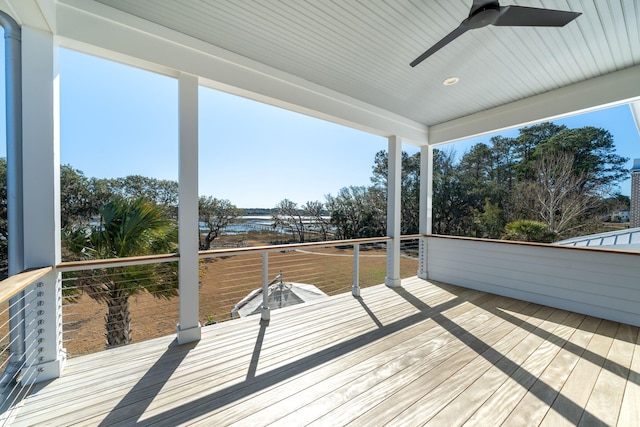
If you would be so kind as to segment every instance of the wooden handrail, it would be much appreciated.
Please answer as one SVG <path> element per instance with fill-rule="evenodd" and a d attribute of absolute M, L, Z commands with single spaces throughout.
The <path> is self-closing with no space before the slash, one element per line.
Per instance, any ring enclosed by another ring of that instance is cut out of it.
<path fill-rule="evenodd" d="M 102 259 L 75 261 L 70 261 L 62 262 L 56 265 L 56 271 L 61 272 L 78 271 L 95 269 L 100 268 L 107 268 L 134 265 L 149 264 L 179 261 L 179 254 L 175 253 L 171 254 L 167 254 L 151 255 L 120 258 Z"/>
<path fill-rule="evenodd" d="M 239 248 L 228 248 L 199 251 L 199 258 L 209 258 L 247 254 L 252 253 L 273 252 L 287 250 L 293 250 L 301 248 L 326 247 L 385 242 L 393 239 L 389 237 L 366 238 L 288 244 Z M 96 260 L 68 261 L 57 264 L 55 268 L 60 272 L 76 271 L 132 265 L 159 263 L 178 261 L 180 257 L 179 253 Z M 599 251 L 613 253 L 622 253 L 640 256 L 640 252 L 592 247 L 580 247 L 529 242 L 500 240 L 457 236 L 413 234 L 415 235 L 402 235 L 400 240 L 405 240 L 421 238 L 434 238 L 510 244 L 515 245 L 565 249 Z"/>
<path fill-rule="evenodd" d="M 596 251 L 619 254 L 625 254 L 629 255 L 640 256 L 640 251 L 636 251 L 610 248 L 605 248 L 594 246 L 581 246 L 561 245 L 550 243 L 527 242 L 523 241 L 501 240 L 497 239 L 477 238 L 461 236 L 452 236 L 431 234 L 433 235 L 424 235 L 424 237 L 443 239 L 457 240 L 504 244 L 535 247 L 549 248 L 571 250 Z"/>
<path fill-rule="evenodd" d="M 274 251 L 291 250 L 300 248 L 321 247 L 374 243 L 382 242 L 391 240 L 391 237 L 375 237 L 373 238 L 366 238 L 328 241 L 316 242 L 312 242 L 293 244 L 287 244 L 238 248 L 233 248 L 217 249 L 199 252 L 200 258 L 208 258 L 220 256 L 226 256 L 243 254 L 255 252 Z"/>
<path fill-rule="evenodd" d="M 427 237 L 427 235 L 419 234 L 414 234 L 410 235 L 402 235 L 400 236 L 401 240 L 409 240 L 416 239 L 420 238 Z"/>
<path fill-rule="evenodd" d="M 281 251 L 286 250 L 293 250 L 301 248 L 326 247 L 384 242 L 392 240 L 392 238 L 383 236 L 383 237 L 364 238 L 292 244 L 286 244 L 237 248 L 232 248 L 216 249 L 204 251 L 199 251 L 199 258 L 208 258 L 256 253 Z M 172 254 L 150 255 L 133 257 L 75 261 L 67 261 L 57 264 L 55 268 L 59 272 L 80 271 L 101 268 L 107 268 L 131 265 L 148 264 L 179 261 L 180 256 L 177 252 Z M 407 236 L 401 236 L 401 239 L 411 239 L 421 237 L 421 235 L 411 235 Z"/>
<path fill-rule="evenodd" d="M 53 267 L 49 266 L 40 268 L 28 270 L 10 277 L 0 282 L 0 302 L 4 302 L 12 297 L 53 270 Z"/>

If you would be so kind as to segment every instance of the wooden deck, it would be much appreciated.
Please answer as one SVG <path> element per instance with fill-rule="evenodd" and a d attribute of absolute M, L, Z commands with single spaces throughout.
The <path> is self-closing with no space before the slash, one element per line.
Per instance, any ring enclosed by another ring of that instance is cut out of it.
<path fill-rule="evenodd" d="M 639 328 L 480 292 L 411 278 L 403 281 L 403 289 L 392 290 L 382 285 L 362 290 L 362 299 L 345 294 L 322 301 L 274 311 L 269 326 L 261 325 L 257 316 L 203 328 L 202 340 L 196 344 L 178 346 L 168 337 L 69 360 L 63 377 L 31 390 L 11 425 L 243 425 L 364 425 L 515 425 L 640 425 L 640 349 Z"/>

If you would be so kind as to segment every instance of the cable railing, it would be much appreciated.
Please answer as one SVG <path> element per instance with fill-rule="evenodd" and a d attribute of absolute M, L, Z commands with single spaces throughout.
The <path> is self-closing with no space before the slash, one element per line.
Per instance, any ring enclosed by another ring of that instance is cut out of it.
<path fill-rule="evenodd" d="M 0 422 L 4 423 L 23 393 L 29 391 L 38 380 L 40 369 L 33 369 L 40 360 L 38 356 L 42 349 L 41 344 L 43 340 L 41 336 L 45 326 L 41 316 L 44 312 L 44 303 L 41 298 L 43 294 L 40 279 L 52 271 L 52 266 L 28 271 L 10 277 L 0 282 L 0 371 L 2 375 L 0 379 L 0 395 L 2 400 L 0 404 Z M 20 384 L 30 384 L 26 389 L 20 388 Z"/>
<path fill-rule="evenodd" d="M 199 252 L 199 318 L 202 325 L 221 322 L 248 315 L 261 313 L 265 295 L 278 295 L 279 301 L 271 303 L 270 310 L 295 302 L 306 302 L 350 291 L 355 295 L 359 295 L 359 289 L 385 282 L 387 263 L 387 245 L 393 240 L 388 237 L 249 247 L 217 249 Z M 64 262 L 56 266 L 56 271 L 62 273 L 62 317 L 63 343 L 69 357 L 100 351 L 104 349 L 173 334 L 179 319 L 177 265 L 179 254 L 158 255 L 102 260 Z M 416 275 L 419 235 L 401 237 L 400 277 L 404 278 Z M 280 274 L 279 289 L 263 289 Z M 234 310 L 240 304 L 243 308 Z"/>
<path fill-rule="evenodd" d="M 1 403 L 0 424 L 9 422 L 22 397 L 28 395 L 37 382 L 54 377 L 40 363 L 50 363 L 51 343 L 44 336 L 55 330 L 55 342 L 62 359 L 153 338 L 175 334 L 179 319 L 178 254 L 163 254 L 139 257 L 69 262 L 12 276 L 0 283 L 0 368 L 3 374 L 0 380 Z M 271 311 L 296 303 L 309 302 L 348 292 L 358 297 L 361 288 L 384 283 L 387 269 L 387 246 L 394 243 L 390 237 L 251 247 L 217 249 L 199 252 L 199 319 L 205 324 L 254 315 L 269 319 Z M 419 236 L 404 236 L 401 240 L 400 278 L 416 275 Z M 49 323 L 54 318 L 56 325 L 44 324 L 45 312 Z"/>
<path fill-rule="evenodd" d="M 63 341 L 68 357 L 72 357 L 168 335 L 175 332 L 178 319 L 178 283 L 177 254 L 168 254 L 155 256 L 102 260 L 98 260 L 60 263 L 57 270 L 62 272 L 62 321 Z"/>
<path fill-rule="evenodd" d="M 401 246 L 400 248 L 401 252 L 401 256 L 407 258 L 412 259 L 418 262 L 419 256 L 419 247 L 420 239 L 424 236 L 417 234 L 415 235 L 403 235 L 401 238 Z"/>
<path fill-rule="evenodd" d="M 287 298 L 286 305 L 291 305 L 295 302 L 306 302 L 350 291 L 355 295 L 359 295 L 359 289 L 384 283 L 386 274 L 386 253 L 389 237 L 335 241 L 206 251 L 201 252 L 206 272 L 201 278 L 200 297 L 200 317 L 204 324 L 216 323 L 261 312 L 265 296 L 276 293 L 278 300 L 273 299 L 269 310 L 282 306 L 282 300 Z M 400 274 L 402 278 L 413 276 L 417 270 L 418 236 L 408 236 L 401 247 Z M 270 283 L 276 275 L 280 280 L 276 283 Z M 283 297 L 283 287 L 288 287 Z"/>

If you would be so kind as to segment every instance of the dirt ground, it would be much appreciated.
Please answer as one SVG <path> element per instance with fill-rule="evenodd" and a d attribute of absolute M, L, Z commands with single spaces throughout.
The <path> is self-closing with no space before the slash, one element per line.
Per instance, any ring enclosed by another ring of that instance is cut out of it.
<path fill-rule="evenodd" d="M 211 259 L 202 261 L 200 284 L 200 297 L 199 318 L 203 325 L 209 320 L 220 322 L 231 320 L 231 311 L 234 305 L 253 290 L 262 286 L 262 255 L 258 253 Z M 314 248 L 303 251 L 285 251 L 269 253 L 269 277 L 273 278 L 282 271 L 284 281 L 313 284 L 329 295 L 351 291 L 353 268 L 353 248 Z M 105 347 L 105 331 L 104 320 L 106 312 L 106 304 L 96 302 L 84 294 L 76 303 L 65 302 L 63 306 L 63 338 L 69 357 L 100 351 Z M 130 297 L 132 341 L 138 342 L 175 333 L 179 317 L 178 308 L 178 297 L 167 300 L 156 298 L 146 292 Z M 360 286 L 364 287 L 384 283 L 386 263 L 384 247 L 362 247 L 360 251 Z M 416 275 L 418 264 L 415 258 L 401 257 L 401 278 Z M 246 242 L 251 246 L 264 245 L 263 241 L 254 240 Z"/>

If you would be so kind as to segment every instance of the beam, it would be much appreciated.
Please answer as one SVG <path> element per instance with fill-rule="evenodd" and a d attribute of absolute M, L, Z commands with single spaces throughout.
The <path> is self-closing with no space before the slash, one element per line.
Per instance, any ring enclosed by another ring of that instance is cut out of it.
<path fill-rule="evenodd" d="M 0 8 L 12 15 L 21 26 L 25 26 L 45 32 L 50 33 L 54 32 L 55 28 L 55 0 L 0 0 Z"/>
<path fill-rule="evenodd" d="M 453 120 L 429 127 L 429 143 L 436 145 L 520 127 L 543 121 L 552 120 L 640 100 L 640 85 L 637 80 L 640 73 L 640 66 L 636 66 L 570 85 L 551 91 Z"/>

